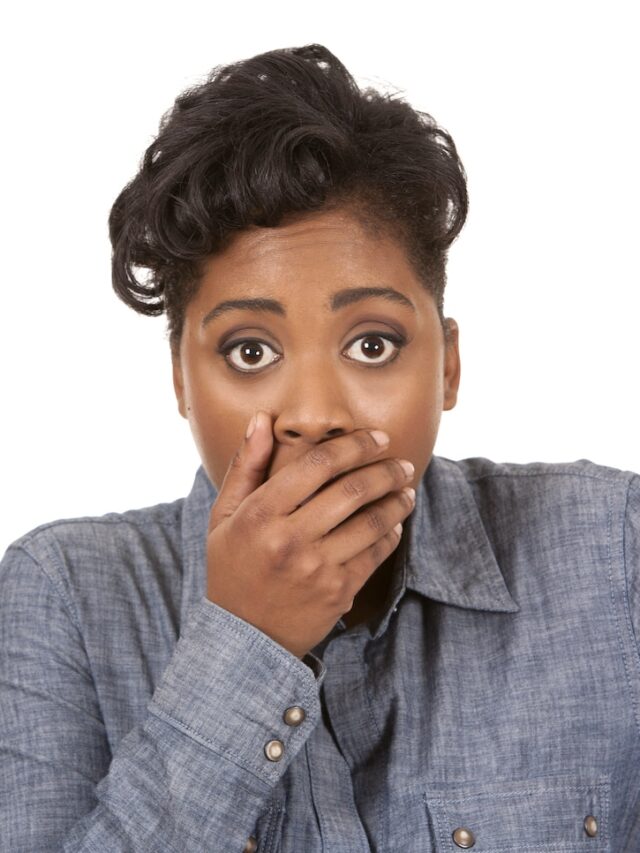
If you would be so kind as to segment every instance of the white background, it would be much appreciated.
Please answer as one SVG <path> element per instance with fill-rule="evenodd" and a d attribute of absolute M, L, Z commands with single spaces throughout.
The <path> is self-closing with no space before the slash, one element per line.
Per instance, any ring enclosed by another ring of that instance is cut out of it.
<path fill-rule="evenodd" d="M 184 496 L 199 464 L 188 426 L 175 407 L 164 318 L 144 318 L 124 306 L 111 290 L 107 219 L 110 207 L 156 133 L 160 117 L 184 88 L 200 81 L 212 67 L 280 47 L 322 42 L 364 83 L 399 88 L 414 106 L 431 113 L 454 137 L 468 173 L 471 205 L 467 226 L 451 251 L 445 313 L 458 319 L 463 371 L 458 407 L 444 414 L 435 453 L 453 458 L 484 456 L 500 461 L 570 461 L 580 458 L 640 472 L 637 371 L 640 360 L 637 212 L 639 194 L 638 33 L 633 2 L 489 2 L 299 3 L 130 2 L 58 3 L 14 3 L 2 20 L 2 229 L 2 400 L 0 549 L 28 529 L 56 518 L 123 510 Z"/>

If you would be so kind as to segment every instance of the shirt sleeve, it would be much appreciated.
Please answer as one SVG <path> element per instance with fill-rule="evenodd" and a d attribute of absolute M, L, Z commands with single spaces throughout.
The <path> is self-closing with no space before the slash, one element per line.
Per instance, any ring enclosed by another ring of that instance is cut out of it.
<path fill-rule="evenodd" d="M 624 558 L 632 626 L 634 633 L 639 656 L 640 654 L 640 477 L 634 477 L 630 484 L 628 491 L 625 519 L 624 540 Z"/>
<path fill-rule="evenodd" d="M 242 851 L 272 791 L 321 718 L 319 689 L 326 671 L 323 663 L 311 654 L 301 661 L 260 631 L 204 598 L 192 607 L 170 661 L 150 701 L 145 718 L 126 735 L 112 754 L 82 636 L 69 595 L 42 566 L 22 548 L 11 546 L 0 564 L 0 849 L 4 851 L 95 851 L 100 853 L 150 851 Z"/>

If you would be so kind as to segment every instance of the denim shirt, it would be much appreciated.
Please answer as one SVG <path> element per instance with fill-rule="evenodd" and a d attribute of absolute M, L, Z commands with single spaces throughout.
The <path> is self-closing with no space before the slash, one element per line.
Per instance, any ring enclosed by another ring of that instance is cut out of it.
<path fill-rule="evenodd" d="M 0 843 L 2 851 L 139 851 L 301 853 L 429 853 L 473 848 L 474 853 L 639 853 L 640 841 L 640 476 L 583 460 L 564 464 L 499 464 L 483 458 L 456 461 L 434 456 L 417 489 L 416 507 L 405 525 L 384 610 L 367 623 L 347 629 L 342 620 L 302 661 L 253 626 L 204 598 L 206 524 L 216 493 L 201 467 L 188 498 L 146 509 L 44 524 L 10 546 L 0 566 Z"/>

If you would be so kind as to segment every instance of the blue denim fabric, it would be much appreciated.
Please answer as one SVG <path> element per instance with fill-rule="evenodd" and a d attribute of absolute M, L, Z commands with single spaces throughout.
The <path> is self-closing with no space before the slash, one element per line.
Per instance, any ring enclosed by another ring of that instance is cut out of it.
<path fill-rule="evenodd" d="M 396 554 L 394 579 L 383 614 L 348 631 L 341 621 L 302 662 L 263 633 L 205 598 L 205 530 L 215 491 L 201 468 L 188 498 L 146 509 L 46 524 L 13 543 L 0 565 L 0 830 L 2 851 L 145 851 L 259 851 L 263 853 L 457 852 L 472 841 L 474 853 L 639 853 L 640 842 L 640 476 L 584 461 L 564 464 L 498 464 L 483 458 L 454 461 L 435 456 L 418 488 L 416 505 Z M 300 726 L 287 725 L 282 714 L 294 705 L 307 712 Z M 281 760 L 269 761 L 263 747 L 272 739 L 285 744 Z"/>

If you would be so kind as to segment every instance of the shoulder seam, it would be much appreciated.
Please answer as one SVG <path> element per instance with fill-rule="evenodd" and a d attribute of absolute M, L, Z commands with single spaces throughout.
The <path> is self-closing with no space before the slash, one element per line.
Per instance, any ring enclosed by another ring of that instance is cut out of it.
<path fill-rule="evenodd" d="M 145 527 L 154 524 L 167 524 L 173 527 L 180 526 L 181 518 L 171 518 L 155 517 L 144 519 L 130 518 L 123 514 L 118 514 L 113 517 L 105 516 L 83 516 L 72 518 L 55 520 L 45 523 L 22 535 L 16 542 L 28 541 L 38 534 L 60 527 L 79 525 L 114 525 L 124 524 L 136 527 Z M 142 512 L 145 510 L 135 510 L 132 512 Z"/>
<path fill-rule="evenodd" d="M 482 479 L 495 478 L 546 477 L 552 476 L 576 478 L 595 480 L 609 483 L 626 482 L 632 484 L 633 478 L 639 476 L 631 472 L 627 472 L 621 471 L 619 475 L 599 475 L 594 473 L 590 473 L 577 471 L 552 471 L 532 471 L 488 472 L 472 476 L 463 475 L 467 482 L 475 482 Z"/>
<path fill-rule="evenodd" d="M 546 462 L 540 460 L 532 462 L 496 462 L 485 457 L 469 457 L 457 460 L 442 456 L 437 456 L 438 462 L 445 462 L 447 467 L 454 466 L 466 482 L 474 482 L 485 479 L 496 478 L 545 477 L 553 476 L 562 477 L 572 477 L 595 480 L 617 484 L 637 482 L 640 487 L 640 473 L 599 464 L 588 459 L 580 459 L 568 461 Z"/>
<path fill-rule="evenodd" d="M 640 475 L 634 475 L 634 477 L 630 479 L 628 487 L 628 492 L 636 492 L 640 493 Z"/>
<path fill-rule="evenodd" d="M 32 553 L 28 549 L 24 544 L 11 544 L 7 550 L 7 554 L 10 550 L 23 552 L 35 565 L 47 580 L 62 602 L 69 615 L 71 621 L 76 629 L 81 635 L 80 623 L 73 602 L 67 594 L 64 588 L 57 578 L 50 573 L 46 569 L 39 559 Z"/>

